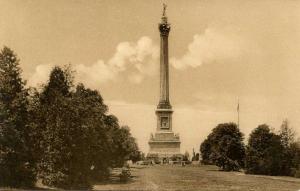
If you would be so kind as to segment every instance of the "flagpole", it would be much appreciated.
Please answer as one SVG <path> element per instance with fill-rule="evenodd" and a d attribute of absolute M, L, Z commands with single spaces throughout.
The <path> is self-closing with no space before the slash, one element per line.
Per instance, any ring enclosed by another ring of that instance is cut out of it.
<path fill-rule="evenodd" d="M 239 129 L 240 125 L 240 123 L 239 125 L 240 121 L 240 118 L 239 111 L 240 113 L 239 109 L 240 111 L 239 106 L 239 97 L 238 100 L 238 104 L 237 108 L 238 120 L 238 124 L 237 124 Z"/>

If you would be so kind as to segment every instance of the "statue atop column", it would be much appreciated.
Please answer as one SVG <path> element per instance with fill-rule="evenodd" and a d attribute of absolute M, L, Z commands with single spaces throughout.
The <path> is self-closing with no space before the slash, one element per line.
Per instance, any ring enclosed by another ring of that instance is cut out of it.
<path fill-rule="evenodd" d="M 162 16 L 165 17 L 166 16 L 166 12 L 167 4 L 163 3 L 163 12 Z"/>

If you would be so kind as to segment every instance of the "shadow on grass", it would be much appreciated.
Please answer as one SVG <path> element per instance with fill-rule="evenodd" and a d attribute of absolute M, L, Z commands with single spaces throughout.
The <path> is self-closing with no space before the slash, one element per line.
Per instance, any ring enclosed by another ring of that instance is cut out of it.
<path fill-rule="evenodd" d="M 53 190 L 53 188 L 46 188 L 36 187 L 30 190 L 42 190 L 46 191 L 49 190 Z"/>
<path fill-rule="evenodd" d="M 38 187 L 24 188 L 14 188 L 4 187 L 0 187 L 0 191 L 12 191 L 17 190 L 28 191 L 26 190 L 30 191 L 33 190 L 37 191 L 41 190 L 39 191 L 52 191 L 55 189 L 47 188 Z"/>
<path fill-rule="evenodd" d="M 136 181 L 137 176 L 131 176 L 131 178 L 124 182 L 125 181 L 120 181 L 120 180 L 119 176 L 112 176 L 107 180 L 96 182 L 92 183 L 95 185 L 100 185 L 115 184 L 130 184 Z"/>
<path fill-rule="evenodd" d="M 133 169 L 139 169 L 150 168 L 147 166 L 133 166 L 129 168 Z"/>
<path fill-rule="evenodd" d="M 213 172 L 225 172 L 225 171 L 217 169 L 209 169 L 204 171 Z"/>
<path fill-rule="evenodd" d="M 228 171 L 220 169 L 209 169 L 204 171 L 211 172 L 222 172 L 220 173 L 225 172 L 226 173 L 227 171 L 227 173 L 231 172 L 238 173 L 244 173 L 244 171 L 242 170 L 232 171 Z"/>

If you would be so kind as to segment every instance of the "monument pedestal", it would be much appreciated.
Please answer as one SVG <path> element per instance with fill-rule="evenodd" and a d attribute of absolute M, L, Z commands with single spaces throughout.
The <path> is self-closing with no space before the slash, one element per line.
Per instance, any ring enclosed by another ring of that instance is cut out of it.
<path fill-rule="evenodd" d="M 176 135 L 171 131 L 158 131 L 150 138 L 149 143 L 150 149 L 148 155 L 150 156 L 157 157 L 160 159 L 167 158 L 171 158 L 175 156 L 181 155 L 180 152 L 180 140 L 178 135 Z"/>

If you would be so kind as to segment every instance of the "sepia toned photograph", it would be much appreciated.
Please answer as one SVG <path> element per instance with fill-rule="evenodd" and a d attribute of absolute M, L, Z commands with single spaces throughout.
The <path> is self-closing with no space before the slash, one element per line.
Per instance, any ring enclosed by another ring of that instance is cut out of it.
<path fill-rule="evenodd" d="M 0 191 L 40 190 L 153 191 L 300 191 L 300 0 L 0 0 Z"/>

